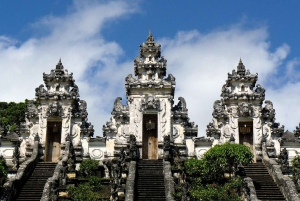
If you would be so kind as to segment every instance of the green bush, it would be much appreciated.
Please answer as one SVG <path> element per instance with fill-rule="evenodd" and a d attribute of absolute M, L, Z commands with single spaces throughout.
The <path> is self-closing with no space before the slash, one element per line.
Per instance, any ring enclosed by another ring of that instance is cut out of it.
<path fill-rule="evenodd" d="M 93 171 L 97 169 L 98 169 L 99 161 L 92 159 L 86 159 L 88 160 L 83 160 L 83 161 L 80 165 L 80 170 L 78 172 L 80 177 L 88 177 L 93 175 Z"/>
<path fill-rule="evenodd" d="M 204 155 L 202 159 L 190 159 L 185 162 L 185 168 L 187 176 L 187 180 L 190 184 L 190 194 L 192 200 L 211 201 L 239 201 L 240 189 L 242 185 L 242 180 L 238 177 L 234 177 L 229 180 L 224 178 L 224 173 L 229 173 L 233 175 L 237 171 L 237 167 L 239 164 L 246 165 L 250 163 L 253 159 L 253 155 L 248 147 L 238 144 L 234 144 L 226 143 L 223 145 L 217 145 L 207 151 Z"/>
<path fill-rule="evenodd" d="M 25 122 L 25 113 L 27 109 L 28 100 L 27 99 L 23 102 L 18 103 L 12 102 L 8 102 L 10 103 L 4 102 L 0 102 L 0 123 L 2 127 L 6 128 L 6 126 L 10 126 L 9 131 L 15 131 L 18 126 L 19 126 L 21 122 Z"/>
<path fill-rule="evenodd" d="M 233 178 L 233 179 L 225 183 L 224 185 L 216 183 L 208 184 L 191 189 L 190 194 L 191 192 L 191 200 L 212 201 L 242 201 L 242 200 L 239 195 L 239 190 L 241 187 L 242 183 L 242 179 L 238 178 Z"/>
<path fill-rule="evenodd" d="M 68 196 L 69 197 L 73 199 L 71 200 L 78 201 L 84 201 L 82 200 L 89 201 L 98 201 L 100 196 L 99 192 L 101 188 L 101 178 L 94 176 L 90 176 L 88 182 L 81 184 L 76 187 L 72 187 L 72 186 L 67 188 Z"/>
<path fill-rule="evenodd" d="M 0 159 L 0 178 L 6 178 L 7 177 L 7 173 L 8 167 L 7 167 L 5 159 L 1 156 Z"/>
<path fill-rule="evenodd" d="M 206 152 L 201 160 L 193 159 L 188 160 L 185 164 L 185 167 L 188 175 L 192 176 L 193 178 L 200 177 L 202 181 L 211 182 L 218 181 L 223 179 L 225 173 L 233 173 L 237 171 L 237 167 L 239 164 L 246 165 L 250 163 L 253 159 L 253 155 L 249 148 L 243 145 L 239 144 L 234 144 L 226 143 L 223 145 L 216 145 L 210 149 Z"/>
<path fill-rule="evenodd" d="M 68 197 L 75 201 L 99 201 L 100 199 L 100 195 L 99 191 L 101 190 L 101 178 L 94 176 L 94 172 L 92 172 L 98 168 L 99 161 L 90 159 L 88 159 L 83 161 L 80 165 L 79 176 L 82 177 L 88 178 L 88 181 L 84 183 L 80 184 L 76 187 L 75 186 L 71 186 L 67 187 L 67 189 Z"/>

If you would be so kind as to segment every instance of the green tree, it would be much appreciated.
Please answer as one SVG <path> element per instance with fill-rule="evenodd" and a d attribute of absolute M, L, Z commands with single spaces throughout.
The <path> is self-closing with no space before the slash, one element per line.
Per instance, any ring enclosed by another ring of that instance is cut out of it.
<path fill-rule="evenodd" d="M 7 176 L 7 173 L 8 167 L 7 167 L 5 159 L 1 156 L 0 159 L 0 179 L 3 180 L 3 179 L 5 180 Z"/>
<path fill-rule="evenodd" d="M 223 145 L 216 145 L 205 153 L 202 159 L 190 159 L 185 162 L 185 166 L 186 172 L 190 185 L 190 193 L 193 200 L 201 200 L 205 201 L 214 200 L 220 200 L 224 201 L 228 200 L 240 200 L 239 195 L 239 190 L 242 184 L 242 180 L 238 177 L 234 177 L 229 180 L 225 179 L 223 174 L 227 173 L 234 176 L 239 164 L 246 165 L 253 161 L 253 155 L 248 147 L 238 144 L 234 144 L 226 143 Z"/>
<path fill-rule="evenodd" d="M 20 124 L 20 123 L 25 122 L 25 113 L 27 109 L 28 100 L 27 99 L 23 102 L 18 103 L 12 102 L 8 102 L 10 103 L 4 102 L 0 102 L 0 124 L 5 130 L 8 125 L 9 127 L 9 131 L 15 131 Z M 7 130 L 4 131 L 7 132 Z"/>

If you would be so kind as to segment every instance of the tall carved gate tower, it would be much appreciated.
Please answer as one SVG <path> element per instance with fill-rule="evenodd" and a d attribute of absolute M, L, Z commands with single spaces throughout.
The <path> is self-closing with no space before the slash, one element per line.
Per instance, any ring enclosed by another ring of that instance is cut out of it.
<path fill-rule="evenodd" d="M 175 87 L 175 77 L 170 74 L 166 77 L 166 70 L 167 60 L 161 56 L 161 46 L 153 41 L 154 39 L 150 31 L 145 43 L 140 46 L 140 55 L 134 61 L 134 69 L 135 77 L 130 74 L 126 77 L 125 82 L 127 101 L 128 106 L 123 105 L 120 98 L 116 98 L 112 113 L 113 117 L 103 128 L 104 136 L 107 137 L 106 145 L 107 151 L 107 157 L 115 157 L 122 148 L 126 147 L 130 135 L 136 135 L 137 144 L 140 148 L 140 157 L 144 159 L 156 159 L 163 158 L 163 151 L 164 137 L 170 135 L 171 140 L 175 142 L 184 154 L 188 153 L 185 144 L 192 140 L 191 137 L 197 136 L 197 128 L 194 124 L 189 122 L 186 106 L 184 98 L 180 98 L 179 104 L 173 107 L 173 102 Z"/>
<path fill-rule="evenodd" d="M 26 114 L 26 120 L 29 127 L 29 136 L 25 136 L 27 139 L 23 141 L 21 147 L 26 146 L 26 155 L 30 156 L 31 153 L 27 153 L 33 145 L 33 140 L 36 135 L 39 136 L 42 149 L 41 152 L 41 160 L 49 162 L 58 162 L 62 156 L 66 137 L 70 136 L 75 147 L 77 156 L 76 159 L 78 163 L 81 161 L 83 156 L 88 156 L 88 138 L 93 135 L 94 131 L 93 126 L 87 122 L 87 103 L 83 100 L 79 100 L 79 89 L 73 78 L 73 73 L 70 73 L 65 69 L 60 60 L 59 61 L 55 69 L 51 70 L 50 74 L 43 73 L 43 79 L 46 87 L 45 89 L 42 83 L 36 90 L 36 102 L 32 101 L 29 102 Z"/>
<path fill-rule="evenodd" d="M 275 110 L 271 101 L 266 100 L 263 108 L 263 102 L 265 99 L 265 89 L 259 84 L 255 85 L 258 78 L 258 74 L 251 74 L 249 70 L 246 70 L 244 65 L 240 59 L 237 70 L 232 70 L 232 73 L 228 73 L 228 78 L 222 88 L 221 100 L 216 100 L 214 104 L 213 117 L 213 122 L 207 126 L 207 136 L 216 138 L 215 139 L 214 143 L 223 143 L 234 140 L 237 143 L 244 144 L 250 148 L 256 158 L 259 158 L 261 154 L 261 145 L 262 141 L 268 141 L 276 147 L 277 155 L 279 152 L 279 143 L 277 139 L 283 134 L 283 127 L 279 127 L 279 123 L 275 123 Z"/>

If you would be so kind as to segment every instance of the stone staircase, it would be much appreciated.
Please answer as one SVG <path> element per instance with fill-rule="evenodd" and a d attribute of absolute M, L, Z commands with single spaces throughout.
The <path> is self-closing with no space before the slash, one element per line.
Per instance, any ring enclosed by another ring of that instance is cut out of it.
<path fill-rule="evenodd" d="M 252 178 L 256 191 L 258 199 L 266 201 L 285 201 L 285 199 L 280 190 L 273 180 L 271 176 L 269 175 L 268 171 L 261 161 L 257 163 L 250 164 L 247 166 L 245 166 L 245 170 L 246 176 Z"/>
<path fill-rule="evenodd" d="M 16 200 L 17 201 L 38 201 L 41 199 L 44 187 L 45 184 L 48 178 L 53 176 L 54 170 L 56 166 L 56 163 L 40 162 L 38 162 L 32 174 L 26 182 L 22 188 Z"/>
<path fill-rule="evenodd" d="M 148 201 L 152 200 L 159 201 L 164 201 L 166 200 L 165 193 L 164 176 L 163 167 L 163 161 L 161 160 L 141 160 L 137 163 L 136 182 L 135 197 L 135 201 Z"/>

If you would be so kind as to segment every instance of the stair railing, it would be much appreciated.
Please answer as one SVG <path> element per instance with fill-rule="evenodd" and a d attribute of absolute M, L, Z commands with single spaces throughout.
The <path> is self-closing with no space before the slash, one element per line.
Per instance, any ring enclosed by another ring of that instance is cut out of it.
<path fill-rule="evenodd" d="M 32 173 L 38 161 L 39 138 L 38 134 L 37 134 L 34 139 L 33 151 L 31 157 L 27 160 L 22 163 L 19 168 L 16 174 L 13 178 L 8 180 L 3 186 L 3 194 L 1 198 L 1 201 L 12 201 L 16 199 L 16 197 L 24 183 L 26 182 Z"/>
<path fill-rule="evenodd" d="M 244 183 L 246 188 L 241 189 L 247 191 L 242 194 L 244 197 L 245 195 L 245 200 L 250 201 L 260 201 L 257 197 L 257 196 L 255 188 L 253 181 L 250 177 L 247 177 L 243 179 L 243 183 Z"/>
<path fill-rule="evenodd" d="M 266 166 L 269 173 L 272 177 L 275 182 L 279 187 L 285 198 L 290 201 L 300 201 L 300 199 L 298 196 L 296 188 L 294 183 L 292 179 L 286 176 L 284 176 L 280 167 L 281 167 L 274 159 L 270 159 L 267 153 L 266 146 L 265 142 L 263 142 L 262 147 L 262 152 L 263 158 L 262 160 L 265 165 Z"/>
<path fill-rule="evenodd" d="M 53 176 L 47 179 L 47 181 L 45 184 L 41 201 L 54 201 L 58 199 L 58 195 L 57 188 L 61 185 L 65 185 L 67 174 L 67 168 L 69 160 L 73 155 L 74 157 L 74 153 L 71 153 L 73 149 L 72 148 L 72 143 L 71 139 L 69 135 L 67 135 L 66 139 L 64 155 L 60 161 L 58 163 L 55 168 Z"/>

